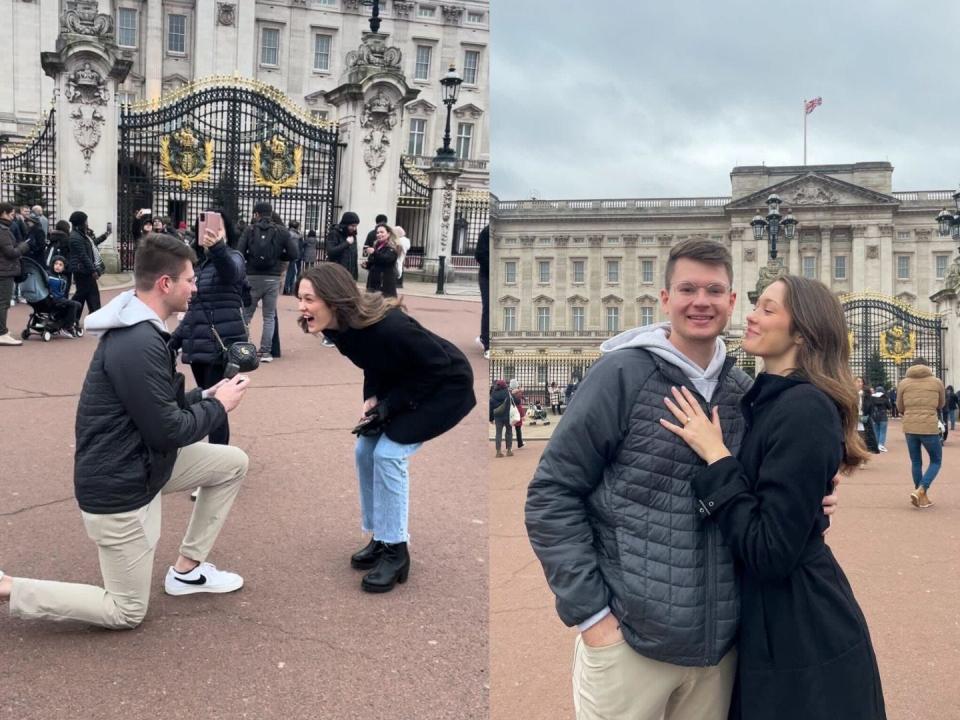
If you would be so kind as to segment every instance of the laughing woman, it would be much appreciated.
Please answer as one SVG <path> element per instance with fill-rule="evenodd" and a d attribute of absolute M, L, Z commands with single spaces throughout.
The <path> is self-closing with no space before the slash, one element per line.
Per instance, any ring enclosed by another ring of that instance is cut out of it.
<path fill-rule="evenodd" d="M 828 522 L 821 511 L 821 498 L 830 491 L 836 470 L 853 471 L 867 455 L 857 432 L 858 400 L 848 365 L 848 337 L 841 305 L 823 283 L 790 275 L 769 285 L 748 317 L 743 349 L 763 359 L 765 370 L 741 402 L 748 429 L 737 458 L 724 446 L 716 408 L 709 417 L 686 388 L 664 402 L 679 424 L 662 420 L 663 425 L 684 439 L 708 464 L 692 484 L 703 522 L 716 522 L 741 569 L 741 616 L 738 646 L 738 673 L 730 715 L 731 720 L 834 720 L 881 720 L 886 717 L 879 673 L 867 626 L 848 582 L 822 535 Z"/>
<path fill-rule="evenodd" d="M 350 558 L 353 568 L 367 570 L 361 584 L 366 592 L 388 592 L 408 578 L 410 559 L 407 546 L 409 494 L 408 458 L 426 442 L 453 428 L 476 405 L 471 367 L 463 354 L 451 343 L 427 330 L 405 312 L 397 299 L 360 291 L 350 273 L 336 263 L 322 263 L 303 272 L 298 283 L 300 323 L 305 332 L 324 335 L 345 356 L 364 371 L 363 403 L 354 451 L 360 491 L 362 530 L 373 534 L 368 544 Z"/>

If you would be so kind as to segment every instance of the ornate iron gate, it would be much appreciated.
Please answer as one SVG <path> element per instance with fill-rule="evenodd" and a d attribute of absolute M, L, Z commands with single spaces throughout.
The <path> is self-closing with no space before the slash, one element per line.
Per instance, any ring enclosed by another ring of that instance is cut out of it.
<path fill-rule="evenodd" d="M 943 323 L 939 315 L 919 311 L 895 298 L 875 293 L 857 293 L 841 297 L 850 335 L 851 355 L 850 367 L 854 374 L 865 377 L 870 384 L 896 384 L 904 375 L 912 360 L 923 357 L 937 376 L 943 380 Z"/>
<path fill-rule="evenodd" d="M 52 108 L 46 118 L 39 122 L 30 134 L 22 140 L 3 147 L 0 157 L 0 198 L 17 206 L 26 205 L 41 205 L 47 217 L 54 222 L 57 218 L 56 175 L 56 133 L 55 112 Z"/>
<path fill-rule="evenodd" d="M 118 217 L 121 260 L 125 270 L 133 267 L 135 214 L 139 208 L 150 208 L 155 216 L 168 216 L 174 225 L 184 221 L 190 227 L 202 210 L 219 205 L 236 222 L 250 219 L 253 205 L 260 200 L 269 201 L 285 223 L 298 219 L 304 234 L 313 228 L 321 238 L 337 218 L 338 133 L 335 123 L 314 119 L 274 87 L 240 77 L 218 76 L 196 82 L 153 102 L 124 106 L 120 111 Z"/>
<path fill-rule="evenodd" d="M 421 268 L 428 237 L 432 193 L 429 178 L 415 166 L 413 160 L 402 156 L 400 165 L 399 182 L 399 191 L 396 212 L 396 224 L 403 227 L 411 243 L 404 265 L 405 267 Z"/>
<path fill-rule="evenodd" d="M 490 193 L 484 190 L 460 190 L 457 195 L 455 210 L 453 253 L 452 251 L 454 265 L 465 267 L 476 267 L 476 262 L 473 258 L 479 234 L 489 221 Z"/>

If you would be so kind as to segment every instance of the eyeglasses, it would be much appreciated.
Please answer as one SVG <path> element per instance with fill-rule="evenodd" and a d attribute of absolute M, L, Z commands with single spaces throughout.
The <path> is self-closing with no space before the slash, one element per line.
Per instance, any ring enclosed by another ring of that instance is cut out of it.
<path fill-rule="evenodd" d="M 188 278 L 182 278 L 179 276 L 169 276 L 171 280 L 178 281 L 182 279 L 187 283 L 193 285 L 197 285 L 197 276 L 196 274 Z"/>
<path fill-rule="evenodd" d="M 724 284 L 716 283 L 710 284 L 703 286 L 688 282 L 681 282 L 673 286 L 673 292 L 683 298 L 693 298 L 698 295 L 700 289 L 705 289 L 708 296 L 712 299 L 720 299 L 727 295 L 730 291 L 730 287 Z"/>

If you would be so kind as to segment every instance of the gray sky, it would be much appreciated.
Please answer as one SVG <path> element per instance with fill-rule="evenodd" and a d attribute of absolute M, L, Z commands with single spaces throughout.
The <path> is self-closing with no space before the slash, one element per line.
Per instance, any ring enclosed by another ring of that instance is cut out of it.
<path fill-rule="evenodd" d="M 960 183 L 960 61 L 960 3 L 950 0 L 848 2 L 844 0 L 770 0 L 762 3 L 739 0 L 583 0 L 493 0 L 491 12 L 491 187 L 501 200 L 527 198 L 591 198 L 729 195 L 729 171 L 736 165 L 803 164 L 803 100 L 822 95 L 823 104 L 808 116 L 808 164 L 890 161 L 894 166 L 894 190 L 956 189 Z"/>

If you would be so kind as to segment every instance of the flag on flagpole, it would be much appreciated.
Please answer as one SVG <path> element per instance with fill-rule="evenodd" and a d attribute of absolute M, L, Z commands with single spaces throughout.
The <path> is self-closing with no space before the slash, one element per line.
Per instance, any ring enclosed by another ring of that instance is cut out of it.
<path fill-rule="evenodd" d="M 813 112 L 815 108 L 822 104 L 822 97 L 817 97 L 813 99 L 806 101 L 805 106 L 805 114 L 809 114 Z"/>

